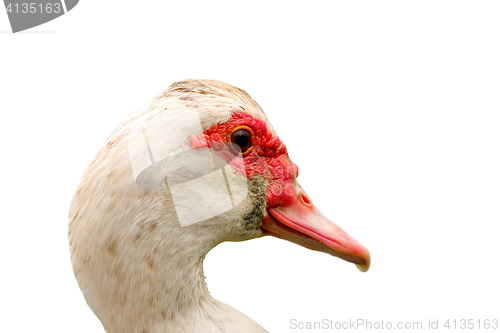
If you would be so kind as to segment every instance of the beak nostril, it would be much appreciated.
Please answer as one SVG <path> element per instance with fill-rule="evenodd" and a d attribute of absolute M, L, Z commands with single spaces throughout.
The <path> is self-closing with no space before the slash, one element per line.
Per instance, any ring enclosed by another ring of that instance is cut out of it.
<path fill-rule="evenodd" d="M 310 199 L 307 195 L 303 193 L 301 196 L 302 202 L 307 205 L 310 206 L 312 206 L 312 203 Z"/>

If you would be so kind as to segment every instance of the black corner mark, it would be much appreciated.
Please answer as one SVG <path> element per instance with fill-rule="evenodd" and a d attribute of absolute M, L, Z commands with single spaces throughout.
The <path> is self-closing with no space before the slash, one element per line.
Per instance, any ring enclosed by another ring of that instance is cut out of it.
<path fill-rule="evenodd" d="M 4 0 L 4 4 L 7 12 L 13 33 L 29 29 L 45 23 L 63 15 L 75 7 L 79 0 Z"/>

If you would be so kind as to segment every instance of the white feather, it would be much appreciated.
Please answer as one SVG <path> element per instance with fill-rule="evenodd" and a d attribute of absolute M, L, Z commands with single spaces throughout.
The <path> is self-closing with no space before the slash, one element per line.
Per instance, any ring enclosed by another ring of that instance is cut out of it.
<path fill-rule="evenodd" d="M 155 98 L 118 127 L 87 169 L 71 205 L 69 235 L 74 272 L 87 302 L 99 319 L 108 333 L 128 332 L 135 333 L 196 332 L 211 333 L 266 332 L 258 324 L 237 311 L 211 297 L 204 282 L 203 260 L 208 251 L 221 242 L 226 240 L 237 241 L 262 236 L 260 228 L 249 233 L 241 217 L 253 209 L 252 195 L 248 195 L 247 178 L 228 167 L 223 168 L 231 191 L 230 195 L 221 169 L 214 173 L 214 164 L 220 163 L 217 156 L 207 159 L 207 151 L 190 149 L 189 139 L 216 123 L 227 121 L 233 112 L 243 110 L 253 116 L 268 121 L 257 104 L 243 91 L 218 81 L 198 81 L 192 80 L 174 84 L 166 92 Z M 138 176 L 145 171 L 146 182 L 138 185 Z M 145 133 L 148 142 L 144 143 L 140 137 Z M 157 162 L 161 164 L 155 169 L 150 166 Z"/>

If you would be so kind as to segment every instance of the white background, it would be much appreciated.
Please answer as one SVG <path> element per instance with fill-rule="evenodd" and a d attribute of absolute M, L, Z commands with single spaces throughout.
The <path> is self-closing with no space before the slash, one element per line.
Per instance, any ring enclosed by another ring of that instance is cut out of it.
<path fill-rule="evenodd" d="M 290 327 L 290 319 L 304 321 L 366 319 L 375 322 L 422 321 L 456 319 L 500 319 L 499 225 L 500 219 L 500 5 L 493 1 L 421 1 L 265 2 L 174 1 L 83 1 L 61 18 L 19 34 L 11 34 L 6 13 L 0 9 L 0 113 L 1 183 L 0 276 L 1 332 L 104 332 L 99 322 L 87 306 L 72 274 L 67 243 L 67 211 L 73 194 L 88 163 L 113 129 L 132 112 L 173 82 L 190 77 L 223 80 L 246 90 L 265 110 L 300 169 L 300 181 L 320 210 L 370 249 L 373 258 L 371 271 L 360 274 L 352 264 L 269 237 L 241 243 L 223 243 L 210 253 L 204 265 L 211 294 L 250 316 L 271 332 L 298 332 Z"/>

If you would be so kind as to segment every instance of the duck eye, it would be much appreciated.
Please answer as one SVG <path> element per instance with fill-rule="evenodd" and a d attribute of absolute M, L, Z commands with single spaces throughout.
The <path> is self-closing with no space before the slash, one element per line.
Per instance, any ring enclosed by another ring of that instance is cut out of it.
<path fill-rule="evenodd" d="M 230 141 L 235 145 L 239 146 L 242 154 L 249 152 L 249 151 L 252 146 L 252 136 L 249 130 L 245 128 L 241 128 L 233 132 L 230 136 Z"/>

